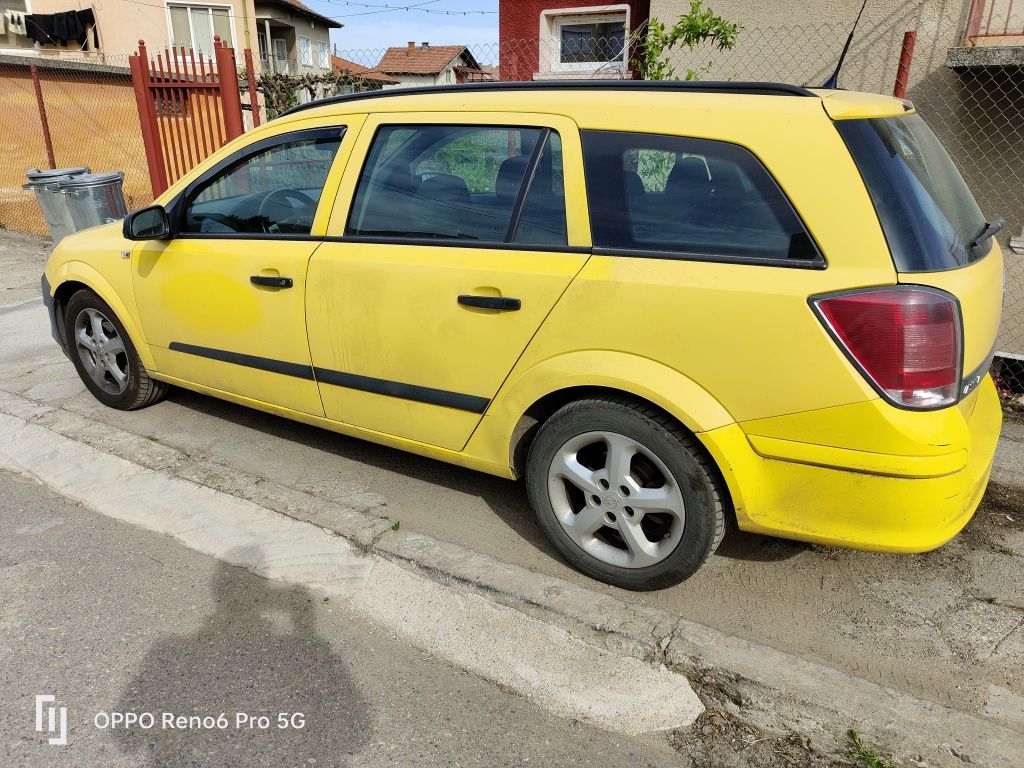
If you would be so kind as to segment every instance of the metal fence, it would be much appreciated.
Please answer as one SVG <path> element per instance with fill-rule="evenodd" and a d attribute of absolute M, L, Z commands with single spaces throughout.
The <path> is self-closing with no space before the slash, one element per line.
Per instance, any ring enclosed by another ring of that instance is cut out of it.
<path fill-rule="evenodd" d="M 45 223 L 31 193 L 22 189 L 27 168 L 86 166 L 97 172 L 118 170 L 125 173 L 124 191 L 129 209 L 143 205 L 151 199 L 151 189 L 135 99 L 128 67 L 128 57 L 106 57 L 103 62 L 85 57 L 29 60 L 25 57 L 0 55 L 0 221 L 0 227 L 39 234 L 47 234 Z"/>
<path fill-rule="evenodd" d="M 1024 256 L 1014 252 L 1010 239 L 1024 252 L 1024 66 L 946 66 L 933 51 L 917 52 L 918 61 L 902 49 L 908 25 L 895 24 L 864 30 L 852 47 L 840 83 L 845 88 L 893 94 L 901 58 L 911 67 L 902 75 L 906 93 L 943 141 L 970 185 L 987 217 L 1003 216 L 1008 223 L 998 238 L 1006 258 L 1006 286 L 1002 330 L 996 347 L 1000 355 L 994 370 L 1007 403 L 1019 402 L 1024 393 Z M 42 222 L 21 186 L 26 168 L 50 163 L 40 127 L 40 102 L 50 123 L 53 162 L 59 165 L 90 165 L 95 170 L 124 170 L 129 208 L 148 201 L 149 181 L 126 59 L 106 57 L 103 62 L 38 60 L 38 91 L 24 59 L 0 58 L 0 138 L 0 226 L 42 232 Z M 574 47 L 543 46 L 535 39 L 465 47 L 401 43 L 389 49 L 335 49 L 329 68 L 317 60 L 255 61 L 258 74 L 278 74 L 274 84 L 250 89 L 247 78 L 239 80 L 245 129 L 252 128 L 255 114 L 265 121 L 281 98 L 270 90 L 286 85 L 297 103 L 333 93 L 379 88 L 486 81 L 583 78 L 634 78 L 637 41 L 618 39 L 582 41 Z M 722 80 L 768 80 L 819 86 L 831 75 L 847 26 L 803 24 L 789 27 L 761 27 L 742 30 L 733 51 L 701 50 L 674 54 L 670 60 L 675 76 Z M 323 74 L 341 72 L 347 76 L 325 84 Z M 236 53 L 240 68 L 244 53 Z"/>

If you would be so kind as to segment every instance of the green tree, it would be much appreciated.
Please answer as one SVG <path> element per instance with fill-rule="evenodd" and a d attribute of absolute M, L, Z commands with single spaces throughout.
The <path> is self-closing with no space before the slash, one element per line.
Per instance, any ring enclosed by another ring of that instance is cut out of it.
<path fill-rule="evenodd" d="M 703 7 L 703 0 L 691 0 L 690 11 L 683 15 L 669 28 L 660 20 L 652 17 L 636 34 L 641 38 L 635 43 L 639 53 L 632 63 L 644 80 L 696 80 L 710 70 L 713 62 L 709 61 L 696 70 L 687 68 L 681 79 L 676 73 L 675 67 L 670 60 L 671 53 L 679 47 L 691 52 L 708 42 L 721 51 L 733 48 L 741 28 L 739 24 L 730 22 L 715 14 L 712 9 Z"/>

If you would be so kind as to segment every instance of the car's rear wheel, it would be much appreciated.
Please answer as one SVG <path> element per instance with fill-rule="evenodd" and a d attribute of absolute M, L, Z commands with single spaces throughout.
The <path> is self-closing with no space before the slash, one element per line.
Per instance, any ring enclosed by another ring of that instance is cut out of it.
<path fill-rule="evenodd" d="M 65 334 L 71 359 L 82 381 L 93 395 L 106 406 L 122 410 L 133 410 L 153 404 L 165 396 L 169 386 L 150 377 L 123 325 L 108 305 L 91 291 L 81 290 L 74 294 L 68 302 L 65 312 Z"/>
<path fill-rule="evenodd" d="M 623 398 L 602 398 L 569 403 L 550 417 L 541 428 L 528 453 L 526 476 L 529 498 L 540 525 L 553 545 L 575 568 L 598 580 L 628 589 L 641 590 L 662 588 L 683 581 L 700 567 L 720 543 L 725 531 L 725 492 L 717 472 L 696 438 L 658 409 Z"/>

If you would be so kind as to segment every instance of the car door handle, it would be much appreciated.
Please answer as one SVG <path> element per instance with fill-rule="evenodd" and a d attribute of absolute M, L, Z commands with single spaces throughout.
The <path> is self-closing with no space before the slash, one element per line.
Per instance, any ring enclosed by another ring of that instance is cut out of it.
<path fill-rule="evenodd" d="M 517 298 L 494 296 L 464 295 L 458 295 L 458 303 L 463 306 L 476 308 L 491 309 L 502 311 L 518 311 L 521 307 L 521 300 Z"/>
<path fill-rule="evenodd" d="M 289 288 L 293 287 L 293 279 L 288 277 L 259 275 L 254 275 L 250 277 L 250 282 L 254 285 L 263 287 L 282 288 Z"/>

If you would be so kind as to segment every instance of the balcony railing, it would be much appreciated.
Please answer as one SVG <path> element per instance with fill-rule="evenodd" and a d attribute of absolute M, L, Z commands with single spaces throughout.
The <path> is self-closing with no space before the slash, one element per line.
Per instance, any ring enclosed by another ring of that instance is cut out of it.
<path fill-rule="evenodd" d="M 985 45 L 1012 44 L 1024 44 L 1024 0 L 973 0 L 968 20 L 966 35 L 967 41 L 972 44 Z"/>

